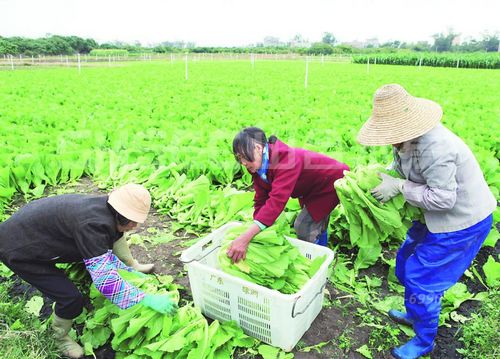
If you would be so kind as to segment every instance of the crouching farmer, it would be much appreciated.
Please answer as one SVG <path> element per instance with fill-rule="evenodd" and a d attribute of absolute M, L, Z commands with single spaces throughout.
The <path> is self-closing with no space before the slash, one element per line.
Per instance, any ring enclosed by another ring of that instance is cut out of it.
<path fill-rule="evenodd" d="M 56 263 L 70 263 L 83 261 L 97 289 L 112 302 L 122 309 L 127 308 L 139 303 L 163 313 L 173 314 L 177 307 L 168 296 L 162 296 L 146 294 L 122 279 L 118 274 L 117 269 L 134 270 L 118 259 L 112 250 L 114 244 L 123 237 L 123 233 L 134 229 L 138 223 L 143 223 L 148 215 L 151 201 L 149 192 L 142 186 L 135 184 L 127 184 L 104 196 L 70 194 L 51 197 L 33 201 L 23 207 L 0 225 L 0 260 L 21 278 L 35 287 L 55 302 L 52 326 L 57 343 L 62 353 L 71 358 L 83 357 L 83 348 L 68 336 L 73 320 L 83 311 L 83 297 L 77 288 L 67 277 L 63 271 L 55 266 Z M 140 267 L 133 259 L 127 246 L 121 242 L 121 251 L 129 263 L 139 269 L 150 270 L 150 266 Z"/>

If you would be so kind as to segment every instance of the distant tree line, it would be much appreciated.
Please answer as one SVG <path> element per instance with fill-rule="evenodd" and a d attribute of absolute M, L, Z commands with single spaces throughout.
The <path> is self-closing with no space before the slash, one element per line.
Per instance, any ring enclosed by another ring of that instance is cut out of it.
<path fill-rule="evenodd" d="M 0 55 L 6 54 L 15 55 L 33 56 L 44 55 L 68 55 L 77 53 L 84 54 L 89 53 L 92 49 L 100 47 L 94 39 L 85 39 L 75 36 L 62 36 L 54 35 L 44 38 L 32 39 L 20 37 L 14 37 L 6 38 L 0 36 Z"/>
<path fill-rule="evenodd" d="M 300 35 L 296 35 L 291 41 L 284 43 L 273 37 L 266 37 L 264 43 L 246 47 L 196 47 L 194 43 L 180 41 L 176 42 L 166 42 L 153 46 L 143 46 L 138 42 L 131 44 L 120 42 L 103 43 L 99 45 L 94 39 L 85 39 L 75 36 L 63 36 L 53 35 L 42 38 L 34 39 L 19 37 L 0 37 L 0 55 L 26 56 L 88 54 L 93 50 L 126 50 L 129 54 L 140 53 L 163 53 L 180 52 L 203 53 L 254 53 L 283 54 L 292 53 L 312 55 L 321 55 L 362 53 L 380 53 L 397 52 L 401 50 L 421 52 L 494 52 L 499 50 L 499 35 L 484 35 L 481 40 L 471 40 L 455 45 L 455 41 L 459 35 L 451 31 L 447 34 L 435 34 L 433 44 L 423 41 L 415 43 L 409 43 L 398 41 L 393 41 L 380 44 L 376 41 L 363 44 L 361 48 L 352 44 L 338 44 L 335 36 L 331 33 L 324 33 L 321 42 L 309 44 Z"/>

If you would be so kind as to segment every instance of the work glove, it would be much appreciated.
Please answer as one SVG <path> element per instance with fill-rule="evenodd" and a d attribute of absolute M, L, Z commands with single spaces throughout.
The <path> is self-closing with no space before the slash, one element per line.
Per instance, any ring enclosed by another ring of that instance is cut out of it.
<path fill-rule="evenodd" d="M 372 195 L 378 200 L 384 203 L 388 201 L 402 192 L 403 186 L 405 180 L 393 177 L 384 173 L 379 173 L 379 177 L 383 180 L 380 184 L 371 191 Z"/>
<path fill-rule="evenodd" d="M 172 301 L 172 299 L 167 295 L 158 295 L 146 294 L 143 299 L 140 303 L 147 307 L 148 307 L 160 313 L 169 315 L 173 316 L 176 312 L 178 308 L 178 305 Z"/>

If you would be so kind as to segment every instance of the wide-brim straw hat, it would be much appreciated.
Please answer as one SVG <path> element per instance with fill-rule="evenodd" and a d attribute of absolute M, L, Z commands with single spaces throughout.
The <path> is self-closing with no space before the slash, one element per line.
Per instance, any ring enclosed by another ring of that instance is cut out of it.
<path fill-rule="evenodd" d="M 442 109 L 440 105 L 428 99 L 418 98 L 411 95 L 401 86 L 397 84 L 389 84 L 381 87 L 375 92 L 373 104 L 373 109 L 371 117 L 365 122 L 357 136 L 357 140 L 360 144 L 367 145 L 386 145 L 402 143 L 418 137 L 424 134 L 436 126 L 440 121 L 442 117 Z"/>
<path fill-rule="evenodd" d="M 151 197 L 148 190 L 144 186 L 137 184 L 126 184 L 114 190 L 109 194 L 108 203 L 121 215 L 129 220 L 139 223 L 144 223 L 148 215 L 151 204 Z"/>

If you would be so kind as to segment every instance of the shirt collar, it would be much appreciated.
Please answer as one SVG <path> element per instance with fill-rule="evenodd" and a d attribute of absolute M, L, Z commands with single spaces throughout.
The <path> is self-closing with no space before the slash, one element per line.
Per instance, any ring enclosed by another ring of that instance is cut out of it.
<path fill-rule="evenodd" d="M 263 180 L 267 183 L 268 183 L 267 177 L 267 173 L 269 166 L 269 147 L 267 143 L 266 144 L 263 150 L 262 161 L 261 167 L 258 171 L 258 174 L 261 178 Z"/>

